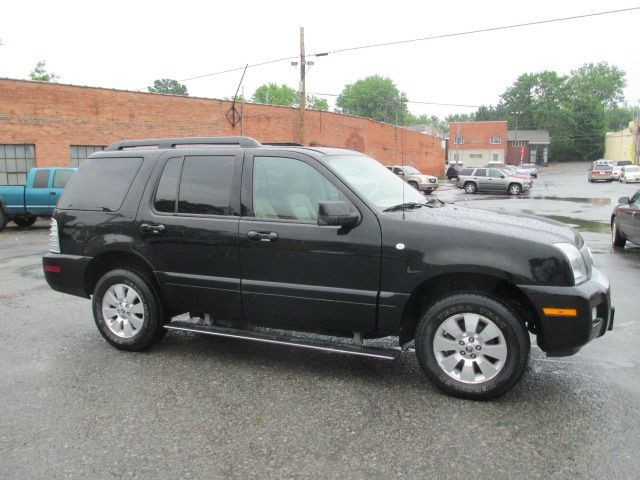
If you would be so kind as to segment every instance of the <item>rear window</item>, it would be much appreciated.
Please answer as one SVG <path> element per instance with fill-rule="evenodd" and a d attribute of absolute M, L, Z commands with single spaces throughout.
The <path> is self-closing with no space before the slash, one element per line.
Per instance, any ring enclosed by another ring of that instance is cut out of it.
<path fill-rule="evenodd" d="M 58 208 L 62 209 L 100 211 L 115 211 L 119 210 L 130 187 L 144 159 L 137 157 L 103 158 L 91 158 L 84 161 L 65 189 L 59 201 Z"/>
<path fill-rule="evenodd" d="M 64 188 L 67 184 L 75 172 L 72 170 L 58 170 L 54 172 L 53 188 Z"/>
<path fill-rule="evenodd" d="M 472 175 L 472 174 L 474 170 L 473 168 L 465 168 L 460 172 L 460 176 L 461 175 L 465 176 L 464 175 L 468 176 Z"/>

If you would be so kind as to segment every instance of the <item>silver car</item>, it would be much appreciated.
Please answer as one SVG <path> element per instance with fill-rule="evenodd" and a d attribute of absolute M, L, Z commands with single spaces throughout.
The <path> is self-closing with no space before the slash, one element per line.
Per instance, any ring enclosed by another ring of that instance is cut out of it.
<path fill-rule="evenodd" d="M 430 193 L 437 189 L 439 185 L 436 176 L 424 175 L 414 167 L 408 166 L 394 165 L 392 166 L 387 166 L 388 169 L 405 180 L 410 185 L 421 192 Z"/>
<path fill-rule="evenodd" d="M 494 168 L 465 168 L 460 173 L 458 179 L 457 187 L 464 189 L 466 193 L 485 192 L 506 192 L 512 195 L 516 195 L 529 190 L 532 186 L 532 181 L 529 175 L 525 175 L 513 174 L 505 170 Z"/>

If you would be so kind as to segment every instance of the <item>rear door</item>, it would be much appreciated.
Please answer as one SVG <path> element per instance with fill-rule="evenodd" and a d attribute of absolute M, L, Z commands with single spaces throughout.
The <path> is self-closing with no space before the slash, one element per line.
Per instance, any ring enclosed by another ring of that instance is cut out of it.
<path fill-rule="evenodd" d="M 629 204 L 622 207 L 618 207 L 618 215 L 617 213 L 619 227 L 624 236 L 629 240 L 637 244 L 640 244 L 640 190 L 631 198 Z"/>
<path fill-rule="evenodd" d="M 326 168 L 318 161 L 308 156 L 291 152 L 261 152 L 248 154 L 243 174 L 243 213 L 239 228 L 243 307 L 246 320 L 255 324 L 299 330 L 331 330 L 343 332 L 373 331 L 375 327 L 380 271 L 381 232 L 376 216 Z M 361 214 L 361 223 L 350 229 L 317 225 L 318 205 L 319 201 L 343 201 Z"/>
<path fill-rule="evenodd" d="M 140 251 L 150 262 L 157 274 L 171 307 L 178 311 L 193 311 L 212 314 L 215 318 L 232 319 L 241 319 L 240 277 L 238 245 L 238 228 L 240 209 L 240 178 L 242 166 L 242 153 L 239 149 L 209 150 L 196 153 L 181 154 L 179 150 L 168 153 L 159 159 L 138 212 L 137 226 L 141 240 Z"/>
<path fill-rule="evenodd" d="M 34 173 L 32 188 L 27 187 L 25 191 L 25 197 L 26 209 L 28 213 L 39 215 L 46 215 L 51 213 L 51 197 L 56 194 L 51 190 L 51 169 L 37 169 Z"/>
<path fill-rule="evenodd" d="M 57 205 L 58 200 L 66 185 L 71 178 L 75 172 L 75 170 L 69 169 L 54 169 L 52 178 L 50 180 L 51 186 L 49 192 L 49 205 L 52 209 Z"/>

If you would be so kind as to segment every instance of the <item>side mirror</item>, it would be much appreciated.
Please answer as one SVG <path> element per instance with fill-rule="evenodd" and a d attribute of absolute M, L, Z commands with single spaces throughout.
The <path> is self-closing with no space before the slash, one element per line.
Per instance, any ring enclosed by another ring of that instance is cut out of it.
<path fill-rule="evenodd" d="M 628 197 L 624 196 L 626 197 L 621 197 L 618 199 L 618 203 L 621 204 L 629 204 L 630 202 L 630 201 L 629 197 Z"/>
<path fill-rule="evenodd" d="M 360 215 L 356 212 L 352 212 L 346 202 L 342 201 L 326 201 L 319 203 L 319 207 L 317 224 L 320 226 L 328 226 L 351 227 L 355 226 L 360 221 Z"/>

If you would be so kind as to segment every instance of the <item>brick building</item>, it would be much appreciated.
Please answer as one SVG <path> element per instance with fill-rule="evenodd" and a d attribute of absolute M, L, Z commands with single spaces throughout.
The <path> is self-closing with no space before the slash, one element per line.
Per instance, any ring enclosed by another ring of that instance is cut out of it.
<path fill-rule="evenodd" d="M 498 162 L 504 162 L 506 157 L 507 137 L 507 121 L 474 121 L 472 122 L 451 122 L 449 132 L 448 161 L 462 161 L 465 166 L 479 166 L 493 161 Z"/>
<path fill-rule="evenodd" d="M 145 93 L 17 80 L 0 80 L 0 183 L 18 183 L 31 166 L 59 166 L 78 165 L 90 154 L 118 140 L 169 137 L 246 135 L 265 142 L 294 142 L 300 139 L 299 111 L 295 108 L 245 103 L 242 113 L 244 119 L 233 127 L 225 116 L 232 102 L 221 100 Z M 440 138 L 359 117 L 309 110 L 305 116 L 305 144 L 346 148 L 366 153 L 386 165 L 403 163 L 414 166 L 426 174 L 439 175 L 444 174 L 444 153 Z"/>
<path fill-rule="evenodd" d="M 548 162 L 548 152 L 550 144 L 550 139 L 549 132 L 545 130 L 510 130 L 508 133 L 508 146 L 506 163 L 513 165 L 517 165 L 521 163 L 536 163 L 540 165 L 546 165 Z"/>

